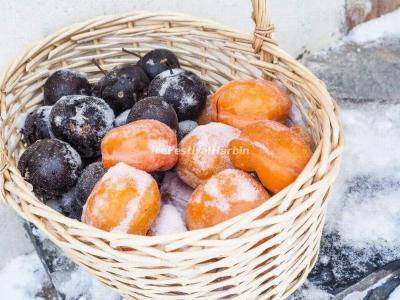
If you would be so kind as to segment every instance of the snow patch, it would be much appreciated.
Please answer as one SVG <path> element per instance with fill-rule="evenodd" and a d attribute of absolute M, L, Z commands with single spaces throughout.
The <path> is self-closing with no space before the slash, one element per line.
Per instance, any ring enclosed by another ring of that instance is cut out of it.
<path fill-rule="evenodd" d="M 395 289 L 388 299 L 389 300 L 396 300 L 400 299 L 400 285 L 399 287 Z"/>
<path fill-rule="evenodd" d="M 38 299 L 38 297 L 47 278 L 42 265 L 36 253 L 32 253 L 30 254 L 17 257 L 10 261 L 0 272 L 0 286 L 1 294 L 3 299 L 22 300 Z"/>
<path fill-rule="evenodd" d="M 78 268 L 78 269 L 74 271 L 68 279 L 60 284 L 59 291 L 65 295 L 67 300 L 72 300 L 76 299 L 83 300 L 119 300 L 122 298 L 111 290 L 104 286 L 98 281 L 93 277 L 82 269 Z"/>
<path fill-rule="evenodd" d="M 183 219 L 177 208 L 170 204 L 164 204 L 161 208 L 159 215 L 151 227 L 153 235 L 165 235 L 179 233 L 187 231 L 184 220 Z"/>
<path fill-rule="evenodd" d="M 347 38 L 347 40 L 354 42 L 358 44 L 363 44 L 373 42 L 383 38 L 387 38 L 400 37 L 400 9 L 397 10 L 365 23 L 359 25 L 352 29 Z"/>
<path fill-rule="evenodd" d="M 302 288 L 298 289 L 293 295 L 289 297 L 289 300 L 327 300 L 331 299 L 331 296 L 326 292 L 320 289 L 319 288 L 308 281 L 306 281 Z"/>

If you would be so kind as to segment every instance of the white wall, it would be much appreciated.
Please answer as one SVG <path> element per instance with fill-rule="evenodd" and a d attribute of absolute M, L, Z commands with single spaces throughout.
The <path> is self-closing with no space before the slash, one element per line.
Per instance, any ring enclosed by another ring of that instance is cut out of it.
<path fill-rule="evenodd" d="M 250 16 L 251 10 L 251 0 L 108 0 L 66 0 L 62 1 L 46 0 L 0 0 L 0 29 L 2 44 L 0 48 L 0 67 L 3 67 L 5 62 L 16 56 L 24 47 L 69 24 L 101 15 L 123 13 L 132 10 L 146 10 L 155 11 L 160 10 L 179 11 L 215 20 L 231 26 L 243 31 L 251 32 L 253 28 L 253 23 Z M 344 0 L 269 0 L 271 11 L 272 20 L 276 26 L 276 36 L 281 45 L 293 55 L 297 55 L 305 49 L 314 51 L 328 46 L 340 36 L 340 32 L 344 18 Z"/>
<path fill-rule="evenodd" d="M 178 11 L 212 19 L 231 26 L 243 31 L 252 32 L 254 26 L 251 17 L 251 0 L 99 0 L 13 0 L 0 0 L 0 34 L 1 38 L 0 51 L 0 69 L 4 68 L 5 64 L 20 53 L 28 45 L 69 24 L 101 15 L 108 14 L 124 13 L 131 10 L 149 10 L 154 11 L 161 10 Z M 282 47 L 295 56 L 305 50 L 316 51 L 331 45 L 340 38 L 344 19 L 344 0 L 270 0 L 271 14 L 273 22 L 276 27 L 276 38 Z M 19 223 L 14 215 L 0 205 L 0 268 L 13 256 L 31 250 L 25 239 Z"/>

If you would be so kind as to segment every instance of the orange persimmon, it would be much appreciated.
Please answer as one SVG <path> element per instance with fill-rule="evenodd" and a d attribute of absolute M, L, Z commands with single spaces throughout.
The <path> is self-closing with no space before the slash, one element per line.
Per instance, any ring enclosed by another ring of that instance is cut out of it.
<path fill-rule="evenodd" d="M 199 185 L 192 194 L 187 206 L 187 225 L 190 230 L 204 228 L 212 226 L 227 220 L 252 209 L 258 206 L 264 202 L 270 197 L 268 193 L 261 184 L 253 177 L 247 173 L 236 169 L 226 169 L 213 176 L 203 184 Z"/>
<path fill-rule="evenodd" d="M 160 208 L 160 194 L 157 183 L 148 173 L 122 163 L 118 164 L 110 168 L 95 186 L 86 203 L 82 218 L 83 222 L 103 230 L 118 233 L 125 233 L 145 235 L 158 215 Z"/>
<path fill-rule="evenodd" d="M 168 170 L 174 167 L 178 160 L 177 145 L 177 140 L 176 135 L 172 129 L 163 123 L 156 120 L 145 119 L 132 122 L 120 127 L 115 128 L 108 132 L 102 141 L 101 149 L 103 164 L 106 169 L 120 162 L 123 162 L 129 165 L 147 172 L 164 171 Z"/>
<path fill-rule="evenodd" d="M 278 85 L 271 81 L 259 79 L 253 80 L 235 80 L 226 84 L 216 91 L 212 99 L 212 110 L 211 117 L 213 122 L 221 122 L 235 127 L 241 129 L 256 121 L 265 120 L 284 121 L 287 117 L 291 108 L 291 102 L 287 93 L 282 90 Z"/>
<path fill-rule="evenodd" d="M 284 188 L 294 181 L 306 165 L 312 154 L 312 152 L 306 140 L 295 131 L 278 122 L 272 121 L 259 121 L 248 126 L 243 129 L 239 138 L 232 140 L 229 145 L 229 150 L 231 161 L 236 168 L 249 172 L 255 171 L 263 185 L 271 192 L 276 193 Z"/>

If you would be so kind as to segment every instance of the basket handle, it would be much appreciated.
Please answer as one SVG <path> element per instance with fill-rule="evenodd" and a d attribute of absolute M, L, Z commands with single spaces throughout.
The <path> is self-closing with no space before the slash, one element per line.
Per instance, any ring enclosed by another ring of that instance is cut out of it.
<path fill-rule="evenodd" d="M 272 39 L 272 34 L 274 30 L 274 27 L 271 22 L 268 12 L 267 5 L 268 0 L 252 0 L 253 11 L 252 16 L 255 23 L 255 28 L 253 40 L 253 48 L 255 53 L 260 54 L 260 60 L 268 62 L 272 62 L 273 58 L 270 54 L 262 50 L 263 43 L 276 43 Z"/>

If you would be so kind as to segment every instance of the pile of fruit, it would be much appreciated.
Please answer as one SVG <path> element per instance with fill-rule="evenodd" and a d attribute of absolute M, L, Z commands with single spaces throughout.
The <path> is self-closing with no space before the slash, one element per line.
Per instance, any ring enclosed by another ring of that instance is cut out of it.
<path fill-rule="evenodd" d="M 27 148 L 19 160 L 18 167 L 22 175 L 32 186 L 37 197 L 63 214 L 106 231 L 121 233 L 159 235 L 209 227 L 257 207 L 295 180 L 312 155 L 313 141 L 304 127 L 288 122 L 288 116 L 292 109 L 292 104 L 287 93 L 276 83 L 264 79 L 230 81 L 211 95 L 207 84 L 193 72 L 182 69 L 175 54 L 165 49 L 155 49 L 140 58 L 136 64 L 121 64 L 107 72 L 98 66 L 105 75 L 92 86 L 83 74 L 67 69 L 57 71 L 48 78 L 44 86 L 44 105 L 30 112 L 25 119 L 22 131 Z"/>

